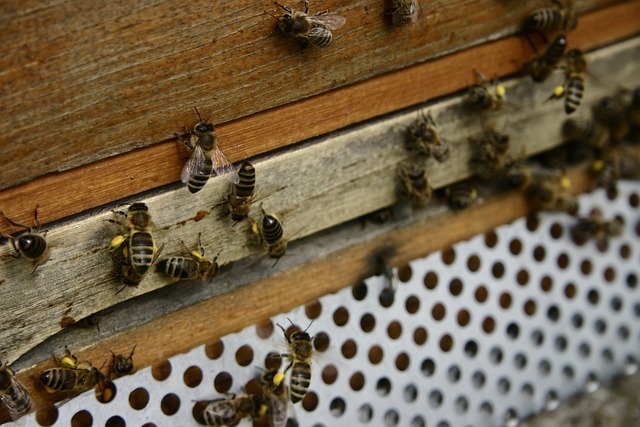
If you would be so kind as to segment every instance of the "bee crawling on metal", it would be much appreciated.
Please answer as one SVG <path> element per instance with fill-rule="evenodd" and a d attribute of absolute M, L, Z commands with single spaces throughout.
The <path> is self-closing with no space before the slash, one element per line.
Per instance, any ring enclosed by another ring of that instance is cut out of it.
<path fill-rule="evenodd" d="M 16 237 L 0 232 L 0 236 L 6 238 L 10 241 L 15 253 L 9 255 L 15 258 L 23 257 L 27 260 L 34 264 L 34 268 L 31 274 L 34 274 L 37 268 L 49 259 L 51 250 L 46 240 L 46 231 L 40 234 L 40 224 L 38 220 L 38 206 L 36 206 L 34 216 L 35 228 L 30 227 L 13 221 L 2 212 L 0 213 L 11 225 L 24 228 L 27 231 Z"/>
<path fill-rule="evenodd" d="M 313 320 L 304 331 L 298 329 L 290 334 L 278 323 L 278 327 L 282 330 L 289 347 L 288 352 L 280 355 L 289 359 L 289 365 L 284 369 L 283 377 L 291 369 L 289 388 L 291 401 L 294 404 L 302 400 L 308 391 L 311 381 L 311 363 L 314 351 L 313 348 L 313 338 L 306 332 L 313 322 Z M 288 319 L 292 326 L 296 326 Z"/>
<path fill-rule="evenodd" d="M 303 38 L 303 48 L 309 43 L 320 48 L 325 48 L 329 46 L 333 39 L 332 31 L 338 30 L 346 23 L 346 19 L 342 16 L 325 12 L 321 12 L 313 15 L 309 15 L 309 1 L 304 0 L 304 11 L 294 11 L 290 8 L 274 1 L 274 3 L 285 11 L 285 14 L 279 18 L 271 15 L 278 20 L 278 28 L 284 33 L 296 37 Z"/>

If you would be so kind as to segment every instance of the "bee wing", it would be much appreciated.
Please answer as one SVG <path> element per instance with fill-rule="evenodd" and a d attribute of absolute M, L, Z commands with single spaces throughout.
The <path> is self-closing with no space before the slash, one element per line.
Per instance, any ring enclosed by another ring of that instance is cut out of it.
<path fill-rule="evenodd" d="M 222 151 L 216 146 L 211 157 L 213 165 L 214 172 L 218 175 L 225 175 L 228 180 L 234 183 L 238 183 L 240 180 L 239 176 L 235 168 L 232 163 L 228 160 Z"/>
<path fill-rule="evenodd" d="M 181 174 L 181 181 L 186 184 L 189 180 L 189 178 L 199 171 L 206 159 L 203 151 L 200 145 L 198 144 L 193 151 L 190 157 L 183 168 Z"/>
<path fill-rule="evenodd" d="M 319 14 L 313 15 L 308 17 L 309 20 L 317 22 L 323 24 L 331 30 L 336 30 L 342 27 L 346 23 L 346 19 L 342 16 L 333 14 Z M 314 29 L 310 30 L 313 31 Z"/>
<path fill-rule="evenodd" d="M 289 400 L 288 393 L 285 393 L 284 398 L 274 396 L 269 398 L 269 423 L 270 427 L 286 427 L 288 418 L 288 410 Z"/>
<path fill-rule="evenodd" d="M 26 419 L 21 417 L 34 408 L 33 401 L 28 392 L 24 386 L 15 380 L 12 380 L 12 385 L 14 389 L 11 393 L 13 397 L 7 394 L 5 395 L 0 395 L 0 400 L 13 421 L 20 426 L 26 425 Z"/>

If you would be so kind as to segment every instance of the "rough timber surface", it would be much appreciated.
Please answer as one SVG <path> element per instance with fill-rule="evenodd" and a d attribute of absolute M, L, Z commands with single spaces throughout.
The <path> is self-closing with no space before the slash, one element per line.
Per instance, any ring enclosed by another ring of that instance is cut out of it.
<path fill-rule="evenodd" d="M 415 118 L 418 110 L 414 109 L 305 144 L 287 152 L 256 161 L 258 198 L 252 214 L 256 218 L 261 203 L 267 211 L 278 211 L 285 220 L 285 237 L 293 240 L 312 234 L 397 202 L 396 165 L 409 156 L 403 145 L 406 128 Z M 0 258 L 0 275 L 5 281 L 0 288 L 0 333 L 5 359 L 13 360 L 72 322 L 123 301 L 165 286 L 169 281 L 158 275 L 149 273 L 138 288 L 127 288 L 116 295 L 121 286 L 112 271 L 113 263 L 108 251 L 109 240 L 119 232 L 116 226 L 104 221 L 113 215 L 106 210 L 69 221 L 49 230 L 48 239 L 53 248 L 52 259 L 33 275 L 27 263 L 7 257 Z M 476 136 L 488 122 L 508 131 L 513 141 L 511 151 L 514 156 L 526 156 L 551 148 L 561 142 L 560 128 L 564 117 L 561 104 L 544 102 L 553 83 L 548 87 L 534 86 L 526 78 L 505 82 L 510 96 L 503 112 L 490 116 L 472 114 L 462 106 L 460 96 L 436 104 L 421 106 L 431 111 L 442 134 L 452 146 L 452 155 L 446 164 L 437 164 L 431 159 L 425 163 L 433 186 L 437 188 L 470 176 L 468 136 Z M 273 262 L 265 259 L 260 250 L 248 243 L 249 223 L 233 225 L 228 218 L 218 219 L 219 211 L 210 209 L 223 198 L 230 184 L 222 177 L 213 178 L 195 197 L 182 187 L 144 197 L 156 224 L 156 239 L 165 246 L 163 256 L 185 253 L 181 241 L 191 246 L 200 232 L 202 241 L 210 257 L 220 252 L 219 263 L 227 264 L 252 255 L 259 268 L 268 268 Z M 640 84 L 637 60 L 640 56 L 640 37 L 595 52 L 587 56 L 594 76 L 607 76 L 614 86 L 590 78 L 582 112 L 587 115 L 589 103 L 621 86 L 632 87 Z M 1 249 L 1 256 L 10 252 L 10 245 L 5 244 Z M 215 279 L 211 286 L 226 286 Z"/>
<path fill-rule="evenodd" d="M 310 97 L 224 123 L 217 127 L 220 145 L 232 161 L 248 158 L 283 147 L 360 122 L 437 98 L 463 89 L 474 81 L 473 69 L 481 70 L 490 76 L 502 76 L 512 74 L 520 70 L 524 61 L 534 54 L 531 47 L 520 34 L 489 42 Z M 177 140 L 169 140 L 58 173 L 49 174 L 20 185 L 0 190 L 0 206 L 10 206 L 13 219 L 24 223 L 31 219 L 34 203 L 40 203 L 40 218 L 46 223 L 177 181 L 189 153 Z M 578 28 L 569 35 L 570 45 L 588 51 L 625 39 L 637 33 L 640 26 L 640 1 L 621 3 L 582 15 Z M 175 123 L 190 126 L 197 120 L 195 114 L 189 113 L 187 123 Z M 418 30 L 410 29 L 409 35 Z"/>
<path fill-rule="evenodd" d="M 247 0 L 180 2 L 149 0 L 139 2 L 33 1 L 7 0 L 0 5 L 0 92 L 5 120 L 0 123 L 0 157 L 12 160 L 4 165 L 0 188 L 5 188 L 51 172 L 69 169 L 171 138 L 181 125 L 193 122 L 193 105 L 219 124 L 288 103 L 516 32 L 531 9 L 550 5 L 546 0 L 519 2 L 496 0 L 467 0 L 424 2 L 420 25 L 405 31 L 388 27 L 384 2 L 371 0 L 311 2 L 311 12 L 325 10 L 345 16 L 348 24 L 336 32 L 334 44 L 325 50 L 309 49 L 302 53 L 298 40 L 288 39 L 275 31 L 275 20 L 265 12 L 277 13 L 272 2 Z M 579 13 L 616 3 L 611 0 L 575 0 L 573 5 Z M 234 161 L 239 157 L 233 146 L 226 146 Z M 292 2 L 294 9 L 302 6 Z"/>

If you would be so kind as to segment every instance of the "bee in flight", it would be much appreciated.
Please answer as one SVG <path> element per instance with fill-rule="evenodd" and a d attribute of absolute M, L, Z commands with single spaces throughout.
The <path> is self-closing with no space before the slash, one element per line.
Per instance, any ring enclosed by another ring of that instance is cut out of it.
<path fill-rule="evenodd" d="M 278 324 L 278 327 L 282 330 L 289 347 L 288 353 L 281 354 L 281 357 L 286 357 L 291 361 L 284 371 L 284 375 L 291 369 L 289 390 L 292 403 L 296 403 L 302 400 L 306 394 L 310 386 L 311 378 L 311 361 L 313 353 L 312 337 L 306 332 L 311 325 L 312 321 L 304 331 L 297 330 L 289 335 L 282 326 Z M 289 320 L 292 325 L 294 324 Z"/>
<path fill-rule="evenodd" d="M 563 85 L 555 88 L 553 93 L 547 100 L 565 98 L 565 114 L 572 114 L 580 105 L 584 95 L 585 85 L 585 79 L 583 73 L 587 71 L 587 66 L 586 61 L 582 53 L 579 49 L 571 49 L 565 55 L 565 77 Z"/>
<path fill-rule="evenodd" d="M 259 244 L 265 248 L 269 256 L 273 258 L 279 258 L 285 255 L 288 242 L 284 237 L 284 232 L 282 222 L 276 213 L 267 213 L 262 207 L 261 210 L 263 216 L 261 223 L 252 219 L 252 232 L 257 235 L 259 240 Z"/>
<path fill-rule="evenodd" d="M 404 193 L 410 200 L 413 207 L 422 207 L 428 204 L 432 196 L 432 188 L 424 170 L 425 169 L 417 165 L 402 162 L 398 164 L 398 172 Z"/>
<path fill-rule="evenodd" d="M 127 285 L 138 285 L 151 265 L 155 262 L 163 247 L 157 248 L 155 241 L 151 233 L 153 227 L 153 223 L 146 204 L 139 202 L 131 204 L 126 213 L 121 211 L 114 211 L 114 213 L 123 217 L 126 221 L 106 220 L 124 227 L 125 233 L 114 237 L 111 242 L 112 253 L 120 263 L 122 281 Z"/>
<path fill-rule="evenodd" d="M 161 259 L 156 266 L 156 269 L 177 281 L 182 280 L 195 280 L 210 281 L 217 273 L 219 267 L 216 262 L 217 256 L 212 260 L 204 257 L 204 249 L 200 243 L 200 234 L 198 234 L 197 249 L 190 251 L 191 257 L 169 257 Z"/>
<path fill-rule="evenodd" d="M 564 5 L 558 0 L 551 0 L 558 6 L 555 8 L 543 8 L 535 10 L 531 13 L 526 21 L 526 27 L 532 30 L 543 32 L 556 31 L 562 31 L 567 32 L 577 28 L 577 15 L 570 5 Z"/>
<path fill-rule="evenodd" d="M 261 376 L 260 382 L 265 400 L 264 408 L 261 409 L 261 416 L 266 413 L 269 424 L 269 427 L 283 427 L 287 426 L 289 401 L 289 389 L 284 383 L 284 374 L 274 369 L 270 370 L 265 370 Z"/>
<path fill-rule="evenodd" d="M 295 37 L 300 37 L 304 39 L 304 46 L 309 43 L 318 47 L 323 48 L 327 47 L 331 44 L 333 37 L 332 32 L 342 27 L 346 22 L 346 18 L 335 14 L 328 14 L 326 11 L 309 16 L 309 1 L 305 0 L 304 5 L 304 12 L 300 11 L 293 11 L 288 7 L 275 2 L 274 3 L 286 12 L 282 17 L 278 18 L 278 27 L 283 33 L 291 35 Z"/>
<path fill-rule="evenodd" d="M 26 388 L 15 378 L 14 373 L 5 363 L 0 363 L 0 401 L 13 421 L 16 421 L 31 410 L 33 403 L 30 395 Z"/>
<path fill-rule="evenodd" d="M 500 109 L 506 99 L 506 88 L 502 84 L 495 80 L 491 81 L 486 78 L 483 74 L 476 70 L 473 70 L 480 81 L 480 83 L 472 86 L 468 89 L 466 100 L 467 105 L 475 109 L 483 111 L 492 111 Z"/>
<path fill-rule="evenodd" d="M 391 9 L 388 11 L 391 15 L 391 22 L 394 27 L 403 27 L 408 25 L 417 21 L 418 17 L 418 10 L 420 6 L 418 0 L 393 0 Z"/>
<path fill-rule="evenodd" d="M 122 376 L 132 374 L 134 366 L 132 357 L 134 353 L 136 346 L 135 344 L 128 357 L 121 354 L 117 355 L 111 351 L 113 358 L 111 366 L 111 370 L 110 377 L 117 378 Z"/>
<path fill-rule="evenodd" d="M 189 136 L 189 140 L 178 134 L 174 135 L 192 151 L 191 155 L 182 170 L 181 177 L 181 182 L 186 183 L 190 193 L 195 193 L 201 190 L 207 182 L 209 178 L 214 172 L 218 175 L 225 175 L 229 181 L 236 183 L 239 182 L 239 177 L 232 164 L 218 147 L 216 133 L 213 124 L 208 121 L 204 121 L 195 107 L 199 120 L 192 130 L 185 128 L 183 129 Z"/>
<path fill-rule="evenodd" d="M 420 111 L 417 118 L 408 129 L 407 141 L 410 147 L 415 147 L 422 153 L 428 156 L 433 156 L 435 160 L 441 163 L 447 160 L 450 156 L 450 149 L 447 143 L 440 135 L 438 131 L 434 120 L 429 111 L 425 116 L 424 112 Z"/>
<path fill-rule="evenodd" d="M 34 264 L 33 274 L 39 266 L 45 263 L 50 258 L 50 248 L 45 240 L 46 232 L 39 234 L 40 224 L 38 220 L 38 208 L 36 205 L 35 214 L 35 229 L 13 221 L 7 217 L 1 211 L 0 213 L 11 225 L 24 228 L 27 232 L 22 234 L 18 237 L 14 237 L 1 232 L 0 235 L 5 238 L 9 239 L 16 253 L 10 256 L 17 258 L 22 256 L 29 261 Z"/>
<path fill-rule="evenodd" d="M 88 390 L 96 386 L 100 381 L 105 380 L 104 375 L 96 368 L 92 366 L 90 362 L 78 362 L 77 357 L 65 349 L 65 354 L 61 359 L 54 355 L 54 359 L 59 366 L 55 368 L 48 369 L 41 374 L 40 379 L 49 393 L 60 392 L 79 392 Z"/>
<path fill-rule="evenodd" d="M 554 40 L 550 42 L 545 50 L 542 54 L 537 53 L 537 49 L 530 39 L 528 38 L 537 55 L 528 63 L 527 67 L 529 74 L 534 82 L 540 83 L 546 80 L 557 67 L 561 60 L 563 59 L 567 45 L 567 41 L 564 34 L 559 34 Z"/>
<path fill-rule="evenodd" d="M 220 398 L 210 401 L 199 417 L 198 421 L 201 425 L 218 427 L 227 426 L 236 426 L 242 419 L 250 417 L 255 418 L 260 415 L 260 411 L 263 405 L 263 400 L 262 396 L 250 394 L 244 394 L 240 395 L 232 395 L 227 398 Z"/>

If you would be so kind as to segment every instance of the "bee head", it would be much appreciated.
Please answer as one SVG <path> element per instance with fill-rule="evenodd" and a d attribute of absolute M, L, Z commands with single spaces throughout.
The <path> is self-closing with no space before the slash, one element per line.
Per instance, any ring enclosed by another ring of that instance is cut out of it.
<path fill-rule="evenodd" d="M 278 19 L 278 26 L 279 28 L 282 32 L 287 34 L 292 32 L 293 30 L 293 19 L 291 15 L 287 14 Z"/>

